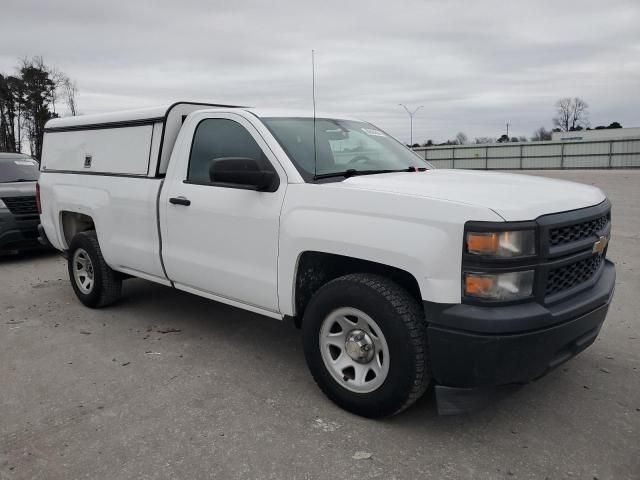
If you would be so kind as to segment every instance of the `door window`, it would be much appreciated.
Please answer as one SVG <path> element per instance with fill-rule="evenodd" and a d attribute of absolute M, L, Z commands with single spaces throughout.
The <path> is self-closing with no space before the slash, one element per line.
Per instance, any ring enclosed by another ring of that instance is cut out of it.
<path fill-rule="evenodd" d="M 209 170 L 214 160 L 221 158 L 238 157 L 249 158 L 257 161 L 261 169 L 274 171 L 269 161 L 250 133 L 241 125 L 233 120 L 223 119 L 205 119 L 199 123 L 195 132 L 190 155 L 187 177 L 187 181 L 197 183 L 210 183 Z"/>

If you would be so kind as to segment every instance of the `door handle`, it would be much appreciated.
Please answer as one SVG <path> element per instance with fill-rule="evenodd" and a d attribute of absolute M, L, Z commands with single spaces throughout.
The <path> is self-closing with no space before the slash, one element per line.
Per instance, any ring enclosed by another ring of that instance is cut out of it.
<path fill-rule="evenodd" d="M 188 206 L 192 203 L 188 199 L 182 196 L 178 197 L 173 197 L 169 199 L 170 204 L 179 205 Z"/>

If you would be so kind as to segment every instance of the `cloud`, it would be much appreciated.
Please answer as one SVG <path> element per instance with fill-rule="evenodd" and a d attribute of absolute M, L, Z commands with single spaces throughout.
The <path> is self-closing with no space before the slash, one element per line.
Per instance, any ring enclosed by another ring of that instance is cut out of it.
<path fill-rule="evenodd" d="M 150 0 L 94 2 L 83 0 L 5 0 L 1 22 L 0 71 L 11 72 L 19 57 L 39 55 L 77 80 L 80 90 L 78 101 L 81 112 L 89 113 L 197 98 L 262 107 L 311 108 L 310 49 L 317 51 L 317 97 L 320 110 L 344 112 L 370 120 L 404 140 L 408 140 L 408 117 L 397 104 L 424 105 L 414 121 L 415 140 L 453 138 L 459 130 L 471 136 L 500 136 L 508 120 L 515 135 L 529 135 L 540 125 L 550 126 L 554 101 L 561 96 L 578 95 L 589 101 L 593 125 L 619 120 L 624 126 L 640 125 L 637 89 L 640 82 L 640 28 L 640 6 L 636 0 L 549 2 L 454 1 L 442 2 L 412 1 L 248 1 Z"/>

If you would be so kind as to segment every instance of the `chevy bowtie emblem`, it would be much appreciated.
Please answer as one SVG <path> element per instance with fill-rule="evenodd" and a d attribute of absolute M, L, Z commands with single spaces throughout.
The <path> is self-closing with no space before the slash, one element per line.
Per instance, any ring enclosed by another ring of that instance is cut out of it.
<path fill-rule="evenodd" d="M 608 237 L 604 236 L 600 236 L 599 240 L 597 241 L 593 244 L 592 253 L 596 253 L 601 254 L 603 253 L 608 243 L 609 239 Z"/>

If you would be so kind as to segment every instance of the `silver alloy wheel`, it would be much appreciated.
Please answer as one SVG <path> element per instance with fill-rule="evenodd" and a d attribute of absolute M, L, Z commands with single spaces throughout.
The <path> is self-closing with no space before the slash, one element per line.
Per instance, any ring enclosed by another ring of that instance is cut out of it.
<path fill-rule="evenodd" d="M 390 358 L 387 342 L 378 324 L 370 317 L 360 310 L 350 307 L 344 307 L 333 311 L 324 319 L 320 329 L 319 338 L 320 351 L 324 364 L 333 377 L 340 385 L 349 390 L 358 393 L 368 393 L 374 391 L 382 385 L 388 375 Z"/>
<path fill-rule="evenodd" d="M 83 294 L 90 294 L 94 285 L 94 269 L 89 254 L 83 248 L 78 248 L 74 253 L 72 261 L 73 273 L 76 284 Z"/>

